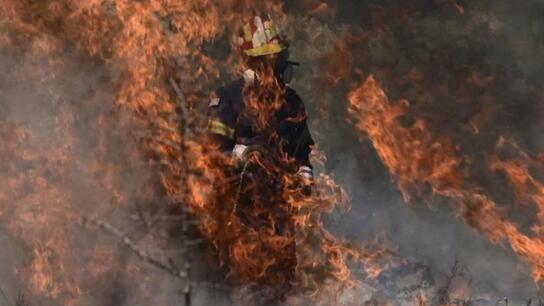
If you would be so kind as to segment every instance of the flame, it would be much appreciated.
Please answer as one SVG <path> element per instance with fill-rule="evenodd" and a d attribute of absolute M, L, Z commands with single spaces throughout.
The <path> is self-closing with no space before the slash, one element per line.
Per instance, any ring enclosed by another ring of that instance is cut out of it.
<path fill-rule="evenodd" d="M 458 170 L 462 160 L 457 157 L 457 150 L 451 139 L 434 139 L 428 130 L 425 120 L 416 120 L 412 126 L 405 128 L 399 123 L 399 118 L 408 114 L 409 101 L 403 100 L 395 104 L 390 103 L 385 93 L 379 86 L 373 76 L 369 76 L 361 87 L 351 93 L 349 111 L 353 118 L 355 126 L 364 136 L 369 137 L 383 162 L 387 165 L 393 175 L 398 179 L 401 191 L 406 201 L 410 200 L 413 194 L 422 194 L 425 187 L 430 187 L 436 193 L 448 193 L 447 188 L 462 188 L 463 184 L 462 174 Z"/>
<path fill-rule="evenodd" d="M 452 6 L 457 10 L 457 11 L 460 15 L 464 15 L 465 14 L 465 10 L 464 6 L 463 6 L 458 2 L 460 1 L 454 0 L 447 0 L 443 2 L 453 5 Z"/>
<path fill-rule="evenodd" d="M 430 190 L 433 194 L 451 199 L 457 206 L 459 212 L 465 221 L 494 243 L 507 241 L 515 252 L 532 265 L 533 277 L 536 282 L 542 282 L 544 275 L 544 242 L 540 235 L 540 226 L 535 227 L 536 236 L 531 237 L 523 233 L 516 224 L 507 217 L 494 201 L 479 188 L 465 183 L 469 171 L 463 166 L 470 161 L 461 156 L 460 150 L 449 136 L 436 136 L 431 133 L 425 120 L 417 118 L 411 126 L 403 126 L 398 118 L 406 114 L 410 103 L 405 100 L 394 103 L 390 102 L 386 94 L 371 74 L 361 86 L 350 93 L 350 105 L 349 110 L 355 126 L 363 137 L 368 137 L 382 160 L 398 183 L 405 200 L 412 200 L 414 196 L 426 195 L 426 191 Z M 529 156 L 514 144 L 514 146 L 521 158 L 513 161 L 502 161 L 495 157 L 491 157 L 491 169 L 505 171 L 521 199 L 531 199 L 537 206 L 541 217 L 542 186 L 528 171 Z M 505 145 L 506 141 L 501 139 L 498 144 L 499 148 Z"/>
<path fill-rule="evenodd" d="M 319 284 L 333 277 L 341 287 L 354 285 L 348 262 L 354 260 L 364 264 L 370 276 L 377 276 L 382 268 L 378 262 L 384 254 L 383 250 L 359 250 L 326 230 L 321 219 L 338 206 L 348 207 L 348 197 L 340 186 L 329 176 L 322 174 L 316 178 L 314 195 L 305 197 L 293 170 L 293 161 L 280 154 L 276 160 L 270 161 L 257 154 L 252 157 L 256 169 L 283 182 L 275 195 L 250 179 L 247 192 L 255 205 L 246 209 L 247 216 L 263 222 L 257 227 L 248 226 L 233 210 L 239 177 L 223 170 L 235 165 L 203 141 L 206 121 L 203 115 L 207 104 L 204 94 L 235 60 L 231 57 L 224 63 L 214 62 L 204 49 L 206 44 L 234 30 L 259 7 L 277 17 L 279 23 L 286 19 L 281 1 L 264 1 L 257 5 L 250 0 L 213 2 L 206 0 L 180 1 L 153 0 L 144 2 L 118 0 L 96 1 L 12 1 L 6 0 L 0 21 L 7 30 L 2 33 L 1 44 L 13 49 L 28 45 L 25 64 L 19 76 L 21 82 L 41 83 L 53 81 L 69 68 L 74 57 L 104 68 L 106 72 L 101 85 L 113 93 L 78 97 L 80 105 L 92 105 L 93 112 L 85 116 L 87 109 L 64 108 L 57 102 L 62 111 L 55 113 L 55 132 L 60 140 L 54 144 L 34 130 L 0 123 L 1 156 L 10 161 L 7 174 L 0 177 L 0 217 L 9 221 L 7 229 L 33 250 L 31 264 L 18 269 L 22 278 L 29 276 L 32 295 L 47 297 L 63 304 L 78 304 L 92 284 L 120 267 L 107 268 L 102 262 L 112 254 L 104 250 L 105 242 L 99 241 L 83 251 L 79 243 L 75 220 L 84 212 L 107 216 L 112 206 L 123 209 L 134 199 L 136 191 L 124 188 L 125 173 L 135 164 L 152 161 L 158 169 L 147 169 L 161 184 L 161 191 L 153 190 L 148 197 L 166 193 L 179 205 L 185 205 L 200 222 L 201 233 L 214 246 L 219 258 L 229 269 L 228 278 L 237 283 L 260 282 L 280 287 L 293 281 L 293 272 L 301 273 L 319 292 Z M 89 179 L 90 193 L 101 194 L 99 203 L 87 203 L 75 188 L 68 187 L 74 173 Z M 258 101 L 270 98 L 253 91 L 254 106 L 262 130 L 270 128 L 271 119 Z M 93 131 L 89 154 L 81 153 L 87 149 L 86 139 L 78 133 L 78 126 L 82 121 Z M 170 79 L 178 83 L 186 101 L 180 101 L 169 85 Z M 283 93 L 277 89 L 270 105 L 274 111 Z M 326 4 L 319 4 L 314 13 L 319 15 L 329 10 Z M 112 153 L 112 148 L 125 141 L 127 149 Z M 52 89 L 49 94 L 61 102 L 63 94 Z M 281 233 L 274 231 L 280 223 L 291 224 Z M 263 195 L 270 195 L 277 207 L 272 209 Z M 293 248 L 301 248 L 302 258 L 293 258 Z M 130 133 L 118 128 L 118 124 L 125 124 Z M 281 267 L 288 262 L 293 268 L 286 270 Z M 131 269 L 135 275 L 142 275 L 142 271 Z M 28 165 L 28 172 L 18 171 Z"/>

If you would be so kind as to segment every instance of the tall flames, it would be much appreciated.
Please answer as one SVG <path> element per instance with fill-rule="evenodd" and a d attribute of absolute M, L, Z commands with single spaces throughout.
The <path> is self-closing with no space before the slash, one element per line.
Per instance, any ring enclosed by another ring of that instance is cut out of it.
<path fill-rule="evenodd" d="M 287 245 L 297 245 L 303 255 L 293 263 L 304 276 L 301 284 L 319 291 L 319 284 L 332 277 L 343 286 L 351 286 L 353 282 L 347 260 L 351 258 L 366 264 L 370 275 L 375 276 L 381 270 L 376 264 L 379 253 L 356 249 L 325 230 L 322 217 L 331 212 L 337 204 L 347 205 L 347 197 L 341 187 L 325 174 L 316 178 L 316 193 L 311 197 L 302 197 L 299 189 L 293 188 L 294 174 L 283 175 L 282 204 L 288 209 L 298 234 L 286 236 L 269 230 L 266 224 L 260 229 L 249 229 L 232 212 L 233 200 L 212 201 L 218 189 L 216 184 L 229 185 L 230 179 L 221 168 L 231 165 L 201 141 L 205 128 L 206 94 L 232 59 L 225 63 L 215 63 L 203 48 L 213 40 L 234 31 L 242 20 L 252 14 L 255 7 L 251 1 L 122 1 L 16 1 L 2 0 L 2 46 L 9 57 L 19 59 L 29 66 L 17 75 L 21 83 L 28 82 L 46 87 L 55 82 L 63 82 L 62 73 L 77 74 L 79 82 L 86 83 L 86 75 L 77 73 L 77 62 L 85 62 L 102 70 L 102 74 L 85 94 L 74 93 L 67 98 L 62 90 L 49 89 L 47 98 L 57 98 L 58 102 L 47 101 L 47 107 L 60 108 L 50 114 L 54 121 L 54 130 L 62 139 L 55 144 L 48 135 L 31 135 L 39 132 L 24 125 L 2 124 L 2 157 L 10 161 L 2 176 L 0 217 L 8 221 L 7 231 L 32 250 L 29 264 L 18 269 L 21 278 L 30 280 L 27 287 L 32 294 L 70 305 L 81 304 L 95 282 L 106 282 L 109 275 L 117 269 L 127 269 L 136 275 L 144 273 L 136 267 L 107 267 L 113 256 L 106 240 L 95 238 L 85 247 L 85 241 L 78 240 L 78 219 L 86 213 L 106 217 L 139 201 L 137 194 L 144 191 L 146 201 L 155 205 L 169 205 L 152 200 L 164 193 L 178 205 L 187 205 L 189 211 L 200 223 L 200 231 L 216 249 L 229 271 L 229 277 L 239 283 L 263 282 L 280 287 L 288 281 L 276 262 L 281 262 Z M 140 180 L 138 187 L 128 187 L 127 172 L 135 176 L 156 177 L 162 184 L 155 191 Z M 280 1 L 266 1 L 258 5 L 280 19 L 285 18 Z M 69 185 L 70 175 L 88 178 L 89 184 L 83 191 Z M 281 168 L 261 162 L 265 169 L 281 174 Z M 132 170 L 135 165 L 151 165 L 140 173 Z M 255 205 L 260 215 L 273 208 Z M 169 85 L 173 82 L 182 89 L 179 93 Z M 102 196 L 84 198 L 93 192 Z M 150 280 L 139 285 L 146 289 Z"/>
<path fill-rule="evenodd" d="M 416 118 L 411 125 L 403 125 L 401 119 L 408 114 L 409 101 L 391 102 L 372 74 L 366 79 L 362 85 L 350 94 L 350 112 L 354 124 L 363 137 L 368 137 L 382 160 L 398 183 L 403 196 L 407 200 L 429 194 L 449 198 L 455 203 L 459 213 L 465 221 L 495 243 L 506 241 L 519 256 L 531 264 L 535 281 L 540 283 L 544 277 L 544 265 L 543 259 L 544 245 L 541 234 L 541 219 L 536 220 L 532 235 L 527 234 L 499 208 L 490 194 L 486 194 L 484 188 L 470 183 L 468 179 L 470 175 L 469 158 L 463 155 L 461 150 L 448 135 L 434 135 L 424 119 Z M 498 151 L 508 146 L 512 152 L 506 159 L 499 157 L 499 152 L 489 158 L 489 169 L 505 173 L 515 190 L 519 202 L 529 202 L 535 204 L 540 219 L 542 212 L 542 183 L 532 174 L 530 168 L 539 173 L 541 165 L 537 158 L 532 158 L 513 142 L 501 138 L 497 146 Z"/>
<path fill-rule="evenodd" d="M 97 289 L 108 291 L 113 277 L 129 270 L 146 303 L 152 283 L 140 266 L 117 259 L 111 240 L 84 232 L 76 221 L 84 214 L 123 219 L 135 203 L 149 210 L 178 210 L 182 204 L 198 220 L 200 232 L 227 270 L 227 279 L 236 284 L 290 285 L 317 296 L 331 280 L 341 289 L 356 284 L 349 262 L 363 263 L 366 276 L 375 277 L 381 273 L 388 254 L 381 246 L 360 248 L 326 230 L 324 218 L 338 207 L 348 207 L 349 199 L 342 187 L 326 174 L 317 175 L 311 197 L 300 186 L 289 159 L 269 160 L 255 152 L 247 173 L 263 171 L 281 182 L 275 191 L 261 188 L 258 178 L 240 177 L 235 163 L 201 141 L 205 133 L 208 96 L 219 79 L 239 67 L 236 52 L 217 61 L 209 46 L 234 34 L 242 21 L 258 10 L 270 12 L 280 24 L 290 21 L 281 1 L 268 1 L 152 0 L 143 1 L 109 0 L 74 1 L 70 0 L 0 0 L 0 53 L 12 63 L 0 75 L 3 86 L 32 96 L 0 93 L 10 106 L 6 116 L 0 104 L 0 158 L 7 162 L 0 165 L 0 221 L 4 230 L 29 254 L 15 269 L 22 287 L 36 296 L 58 304 L 84 305 Z M 486 171 L 505 178 L 514 191 L 514 204 L 506 205 L 485 188 L 471 181 L 473 161 L 452 136 L 434 131 L 427 119 L 412 115 L 409 100 L 391 101 L 377 78 L 371 76 L 349 94 L 349 114 L 361 138 L 368 138 L 391 175 L 396 179 L 406 202 L 432 195 L 450 199 L 463 219 L 494 243 L 507 242 L 516 253 L 531 265 L 536 282 L 544 280 L 544 228 L 543 157 L 533 156 L 506 135 L 498 141 L 494 152 L 486 157 Z M 349 35 L 334 48 L 335 58 L 323 61 L 330 69 L 319 95 L 343 82 L 351 72 L 362 76 L 352 50 L 362 39 Z M 329 18 L 338 13 L 336 1 L 307 1 L 297 4 L 317 18 Z M 249 227 L 243 215 L 237 214 L 241 180 L 257 202 L 245 211 L 252 217 L 263 221 L 258 227 Z M 386 35 L 384 22 L 407 19 L 414 7 L 401 5 L 390 14 L 382 12 L 376 31 L 365 33 L 365 37 Z M 507 209 L 536 210 L 534 225 L 528 230 L 508 217 Z M 465 127 L 477 135 L 492 105 L 488 91 L 484 91 L 485 109 Z M 483 87 L 494 80 L 469 72 L 468 82 Z M 406 80 L 425 90 L 420 71 L 413 69 Z M 275 228 L 286 215 L 293 227 L 286 232 L 277 232 Z M 296 282 L 289 284 L 293 278 L 280 266 L 287 262 L 295 266 Z M 455 1 L 445 1 L 463 15 L 466 11 Z M 314 166 L 321 169 L 323 157 L 314 157 Z M 311 39 L 320 39 L 320 33 L 303 33 Z M 272 199 L 278 205 L 272 209 L 266 205 Z M 263 127 L 270 118 L 261 116 Z M 130 227 L 127 221 L 118 225 Z"/>

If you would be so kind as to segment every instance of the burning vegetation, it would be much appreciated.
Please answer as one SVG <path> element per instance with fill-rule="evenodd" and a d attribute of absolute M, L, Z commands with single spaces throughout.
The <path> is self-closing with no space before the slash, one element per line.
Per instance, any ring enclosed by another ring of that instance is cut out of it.
<path fill-rule="evenodd" d="M 538 296 L 544 276 L 544 150 L 538 132 L 542 126 L 541 58 L 543 23 L 531 14 L 524 21 L 508 21 L 510 5 L 478 1 L 468 4 L 463 1 L 259 1 L 141 1 L 1 0 L 0 17 L 0 169 L 0 241 L 8 247 L 0 251 L 10 268 L 0 267 L 0 300 L 7 305 L 83 305 L 215 304 L 222 305 L 290 304 L 353 305 L 488 305 L 507 294 L 488 287 L 456 259 L 451 270 L 441 271 L 396 248 L 393 239 L 366 239 L 357 226 L 342 232 L 339 213 L 357 214 L 362 206 L 382 205 L 351 194 L 393 181 L 404 202 L 412 207 L 423 201 L 442 213 L 451 211 L 483 238 L 479 243 L 490 248 L 497 243 L 519 267 L 514 278 L 534 286 L 514 295 L 514 299 L 527 292 Z M 281 151 L 273 115 L 282 109 L 287 91 L 277 81 L 272 67 L 260 67 L 260 86 L 244 86 L 248 112 L 271 145 L 250 151 L 243 163 L 224 154 L 209 138 L 209 108 L 211 93 L 226 79 L 236 79 L 243 71 L 235 35 L 247 20 L 266 11 L 291 39 L 292 56 L 302 61 L 301 76 L 291 84 L 306 101 L 306 107 L 289 120 L 307 120 L 317 144 L 313 149 L 314 182 L 307 186 L 297 174 L 297 163 Z M 360 172 L 352 181 L 339 165 L 347 159 L 355 160 L 353 171 Z M 514 12 L 544 12 L 541 4 L 529 1 Z M 511 32 L 511 26 L 531 29 L 521 37 Z M 388 236 L 389 223 L 376 231 Z"/>

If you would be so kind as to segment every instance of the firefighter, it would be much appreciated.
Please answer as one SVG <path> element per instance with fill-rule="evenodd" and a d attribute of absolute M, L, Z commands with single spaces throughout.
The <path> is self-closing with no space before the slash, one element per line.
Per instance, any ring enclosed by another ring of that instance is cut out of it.
<path fill-rule="evenodd" d="M 299 64 L 289 60 L 289 45 L 269 18 L 254 17 L 249 23 L 245 24 L 239 34 L 238 43 L 243 61 L 244 70 L 240 78 L 217 90 L 209 103 L 209 134 L 212 141 L 223 153 L 234 160 L 234 164 L 245 165 L 239 180 L 239 187 L 234 186 L 234 212 L 241 222 L 253 232 L 266 233 L 284 238 L 291 242 L 280 248 L 274 244 L 275 239 L 259 239 L 265 256 L 273 257 L 274 263 L 266 269 L 266 274 L 260 282 L 275 289 L 276 294 L 282 298 L 294 287 L 297 262 L 293 216 L 296 212 L 287 202 L 282 194 L 285 186 L 282 180 L 283 172 L 289 172 L 290 177 L 294 177 L 302 196 L 309 196 L 313 180 L 313 173 L 309 158 L 314 143 L 308 129 L 306 113 L 302 99 L 289 85 L 293 72 L 293 67 Z M 257 153 L 261 155 L 261 161 L 253 162 L 254 168 L 248 178 L 244 177 L 245 170 Z"/>
<path fill-rule="evenodd" d="M 217 90 L 209 105 L 210 111 L 209 130 L 222 151 L 231 155 L 235 160 L 245 161 L 249 152 L 256 148 L 264 148 L 272 154 L 282 154 L 294 160 L 298 166 L 297 173 L 306 184 L 312 184 L 313 173 L 309 158 L 313 141 L 307 125 L 306 113 L 302 99 L 289 85 L 293 72 L 293 67 L 299 64 L 289 60 L 289 44 L 278 31 L 274 23 L 268 18 L 257 17 L 242 27 L 238 42 L 242 54 L 245 70 L 239 79 Z"/>

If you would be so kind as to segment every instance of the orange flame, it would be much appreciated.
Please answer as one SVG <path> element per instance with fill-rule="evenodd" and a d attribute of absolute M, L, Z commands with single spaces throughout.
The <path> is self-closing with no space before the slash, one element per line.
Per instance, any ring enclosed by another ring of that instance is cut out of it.
<path fill-rule="evenodd" d="M 540 227 L 535 228 L 538 236 L 530 237 L 521 232 L 517 225 L 508 219 L 488 196 L 482 193 L 481 189 L 470 186 L 464 182 L 468 174 L 462 165 L 468 161 L 459 156 L 459 149 L 450 138 L 436 136 L 431 133 L 423 119 L 417 119 L 412 126 L 403 126 L 398 119 L 407 113 L 408 101 L 400 101 L 392 104 L 373 76 L 369 76 L 364 83 L 350 94 L 350 112 L 354 123 L 361 135 L 369 138 L 384 164 L 388 167 L 390 172 L 398 182 L 400 190 L 407 201 L 411 200 L 414 195 L 423 196 L 428 188 L 433 194 L 449 198 L 458 204 L 458 209 L 465 221 L 493 242 L 508 241 L 515 252 L 532 265 L 534 280 L 540 282 L 544 277 L 544 242 L 540 236 Z M 491 165 L 492 169 L 505 171 L 523 200 L 528 198 L 535 202 L 540 212 L 542 185 L 527 172 L 528 156 L 518 148 L 522 158 L 520 161 L 503 162 L 493 157 Z M 504 141 L 500 141 L 499 147 L 504 145 Z"/>
<path fill-rule="evenodd" d="M 79 251 L 73 222 L 83 210 L 76 192 L 64 188 L 72 171 L 91 178 L 92 184 L 105 194 L 105 202 L 123 206 L 132 200 L 132 191 L 121 188 L 123 176 L 119 173 L 130 167 L 130 162 L 141 162 L 140 150 L 160 168 L 157 175 L 165 192 L 190 210 L 200 221 L 201 232 L 216 248 L 220 258 L 228 265 L 230 277 L 238 282 L 259 281 L 281 284 L 290 279 L 277 263 L 291 262 L 299 272 L 307 274 L 317 284 L 332 276 L 343 286 L 354 284 L 347 264 L 350 258 L 364 263 L 372 277 L 382 270 L 377 260 L 383 255 L 378 251 L 358 250 L 325 230 L 322 217 L 339 205 L 347 206 L 347 195 L 329 176 L 321 175 L 316 179 L 316 193 L 311 197 L 303 197 L 292 172 L 283 170 L 292 166 L 290 160 L 282 160 L 280 166 L 255 156 L 253 160 L 270 174 L 279 176 L 285 183 L 277 194 L 283 211 L 275 211 L 258 202 L 248 212 L 252 217 L 266 215 L 265 222 L 258 230 L 249 228 L 232 212 L 234 188 L 231 177 L 221 169 L 233 165 L 201 141 L 205 125 L 201 92 L 206 91 L 224 68 L 211 60 L 204 50 L 204 45 L 232 30 L 245 18 L 252 14 L 256 4 L 252 1 L 223 1 L 216 3 L 205 0 L 181 1 L 164 1 L 154 0 L 143 2 L 118 0 L 100 1 L 5 1 L 0 21 L 12 35 L 1 34 L 0 43 L 15 49 L 29 41 L 28 61 L 21 78 L 45 81 L 55 77 L 68 63 L 66 50 L 107 70 L 106 87 L 114 91 L 113 107 L 105 107 L 113 113 L 121 112 L 138 137 L 139 148 L 130 147 L 120 156 L 110 157 L 111 142 L 121 143 L 131 138 L 116 130 L 118 117 L 110 118 L 108 112 L 89 119 L 97 135 L 89 157 L 79 158 L 74 152 L 85 149 L 75 131 L 81 118 L 69 109 L 56 118 L 55 132 L 63 134 L 62 145 L 43 145 L 24 129 L 0 125 L 1 155 L 12 161 L 9 170 L 10 175 L 1 177 L 0 198 L 0 218 L 14 217 L 7 227 L 34 250 L 31 265 L 21 272 L 32 276 L 33 293 L 75 304 L 85 290 L 86 276 L 98 278 L 104 275 L 104 264 L 81 264 L 81 259 L 108 256 L 99 245 L 86 251 Z M 288 234 L 279 234 L 273 231 L 279 221 L 275 218 L 287 211 L 293 225 Z M 283 18 L 282 5 L 279 1 L 264 1 L 257 6 Z M 168 82 L 171 78 L 180 82 L 187 101 L 178 104 Z M 102 108 L 112 98 L 97 96 L 81 101 Z M 296 242 L 304 256 L 296 262 L 287 250 Z M 111 205 L 95 204 L 92 212 L 106 214 Z M 33 165 L 27 174 L 19 171 L 20 163 Z M 270 119 L 265 116 L 260 119 L 264 128 Z M 258 186 L 249 184 L 253 192 L 262 191 Z M 315 13 L 319 14 L 328 7 L 318 6 Z M 13 199 L 22 199 L 13 205 L 4 203 Z M 46 68 L 35 64 L 43 60 L 47 63 Z M 32 189 L 31 195 L 25 195 L 28 188 Z M 187 128 L 181 131 L 180 124 Z"/>

